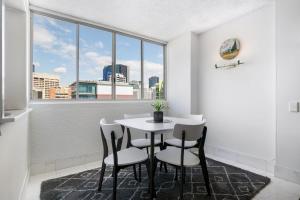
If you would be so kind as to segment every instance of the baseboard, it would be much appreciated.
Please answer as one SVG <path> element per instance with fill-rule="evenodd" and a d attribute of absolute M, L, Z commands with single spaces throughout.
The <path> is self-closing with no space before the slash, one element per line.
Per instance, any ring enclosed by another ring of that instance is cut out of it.
<path fill-rule="evenodd" d="M 30 176 L 30 171 L 29 168 L 26 174 L 22 183 L 22 185 L 18 196 L 18 200 L 22 200 L 25 199 L 25 194 L 26 188 L 28 184 Z"/>
<path fill-rule="evenodd" d="M 275 176 L 282 179 L 292 182 L 293 182 L 300 185 L 300 171 L 295 170 L 284 167 L 279 165 L 275 165 Z"/>
<path fill-rule="evenodd" d="M 264 159 L 238 152 L 233 151 L 225 148 L 213 146 L 214 145 L 209 145 L 209 144 L 205 146 L 205 151 L 207 156 L 225 163 L 237 166 L 238 167 L 264 175 L 272 176 L 274 175 L 275 159 L 269 159 L 271 160 Z"/>

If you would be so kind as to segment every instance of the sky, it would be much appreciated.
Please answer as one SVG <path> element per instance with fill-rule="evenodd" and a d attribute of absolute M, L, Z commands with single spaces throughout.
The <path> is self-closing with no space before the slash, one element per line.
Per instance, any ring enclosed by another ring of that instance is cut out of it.
<path fill-rule="evenodd" d="M 43 16 L 35 14 L 33 16 L 33 62 L 36 72 L 45 73 L 56 75 L 60 77 L 61 86 L 68 86 L 76 80 L 76 25 L 71 23 Z M 79 80 L 102 80 L 103 76 L 103 67 L 112 63 L 112 33 L 102 30 L 82 25 L 80 25 L 79 38 Z M 141 81 L 141 65 L 140 40 L 122 35 L 116 34 L 116 63 L 129 66 L 129 81 L 136 80 Z M 152 43 L 144 42 L 144 85 L 148 88 L 148 79 L 152 76 L 159 76 L 161 81 L 163 77 L 163 50 L 162 46 Z"/>

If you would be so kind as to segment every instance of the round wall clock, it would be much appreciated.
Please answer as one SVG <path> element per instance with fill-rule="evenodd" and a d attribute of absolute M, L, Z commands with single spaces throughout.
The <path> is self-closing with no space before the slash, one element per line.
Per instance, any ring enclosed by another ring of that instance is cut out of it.
<path fill-rule="evenodd" d="M 223 42 L 220 48 L 220 56 L 224 59 L 229 60 L 235 58 L 239 53 L 240 47 L 240 43 L 238 39 L 232 38 L 233 39 L 229 39 Z"/>

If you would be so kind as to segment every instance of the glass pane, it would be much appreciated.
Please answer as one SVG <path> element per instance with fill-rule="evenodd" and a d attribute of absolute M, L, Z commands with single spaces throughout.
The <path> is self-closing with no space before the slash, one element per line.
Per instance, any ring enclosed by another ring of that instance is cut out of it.
<path fill-rule="evenodd" d="M 163 46 L 151 43 L 145 42 L 144 43 L 144 95 L 144 99 L 164 99 L 164 65 L 163 67 L 164 59 L 164 52 Z"/>
<path fill-rule="evenodd" d="M 35 14 L 33 16 L 33 45 L 32 88 L 32 99 L 70 99 L 76 97 L 72 95 L 72 85 L 76 80 L 76 25 L 71 23 Z"/>
<path fill-rule="evenodd" d="M 137 39 L 132 38 L 121 35 L 116 35 L 116 67 L 115 71 L 116 87 L 116 99 L 120 100 L 141 99 L 141 41 Z"/>
<path fill-rule="evenodd" d="M 93 28 L 86 26 L 80 25 L 79 58 L 79 99 L 89 99 L 112 100 L 112 82 L 111 75 L 112 53 L 112 34 L 113 33 Z"/>

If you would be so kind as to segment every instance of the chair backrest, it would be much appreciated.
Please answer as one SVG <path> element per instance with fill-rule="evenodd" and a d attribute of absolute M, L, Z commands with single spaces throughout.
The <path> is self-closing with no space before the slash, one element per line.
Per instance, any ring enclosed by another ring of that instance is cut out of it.
<path fill-rule="evenodd" d="M 124 114 L 124 118 L 126 119 L 139 118 L 151 117 L 151 114 L 149 113 L 143 113 L 139 114 Z"/>
<path fill-rule="evenodd" d="M 192 115 L 187 115 L 188 118 L 191 119 L 198 121 L 205 121 L 205 119 L 204 119 L 202 114 L 198 115 L 190 114 Z"/>
<path fill-rule="evenodd" d="M 205 125 L 206 124 L 201 121 L 201 122 L 193 124 L 175 124 L 173 135 L 174 137 L 180 139 L 181 141 L 183 134 L 184 131 L 185 133 L 185 140 L 188 141 L 195 141 L 201 138 L 202 138 L 203 134 L 203 130 Z"/>
<path fill-rule="evenodd" d="M 121 126 L 121 125 L 113 123 L 114 124 L 111 124 L 107 123 L 106 119 L 102 118 L 100 121 L 100 126 L 103 132 L 103 134 L 106 140 L 111 140 L 111 133 L 114 132 L 115 138 L 115 140 L 117 140 L 123 137 L 123 132 Z"/>
<path fill-rule="evenodd" d="M 197 115 L 193 114 L 179 114 L 181 115 L 177 115 L 177 117 L 184 118 L 193 119 L 194 120 L 201 121 L 205 121 L 205 119 L 204 119 L 202 114 Z"/>

